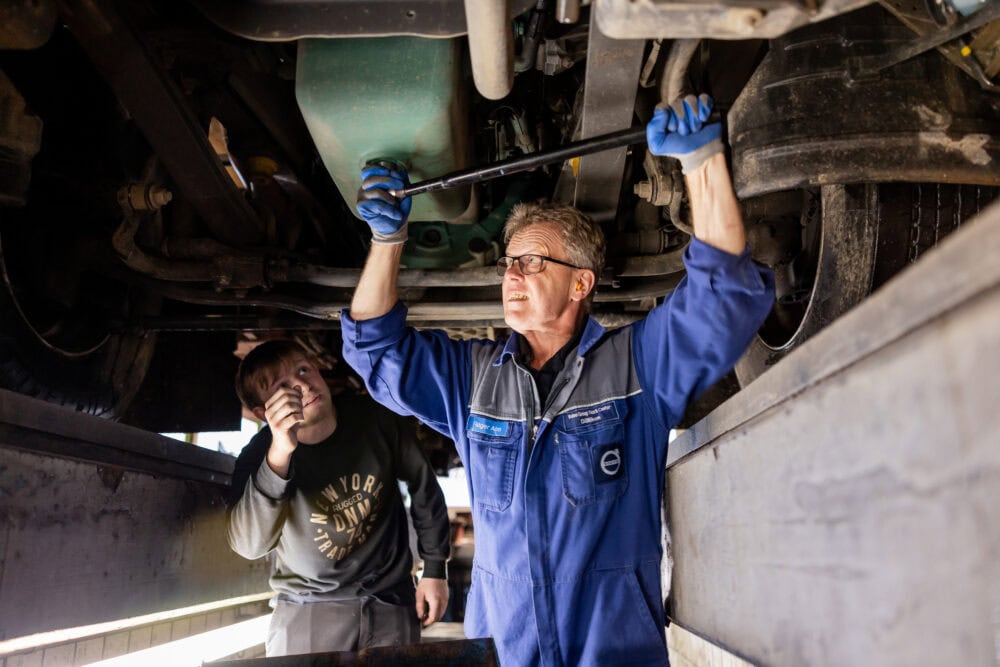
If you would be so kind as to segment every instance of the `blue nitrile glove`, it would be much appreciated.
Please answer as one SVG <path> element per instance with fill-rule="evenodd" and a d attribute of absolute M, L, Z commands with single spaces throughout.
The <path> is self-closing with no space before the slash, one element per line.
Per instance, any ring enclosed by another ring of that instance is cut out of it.
<path fill-rule="evenodd" d="M 652 154 L 676 158 L 681 162 L 682 172 L 688 173 L 699 167 L 708 157 L 723 151 L 720 123 L 703 124 L 709 117 L 713 104 L 712 98 L 705 93 L 697 97 L 690 95 L 676 100 L 665 109 L 659 108 L 655 110 L 653 118 L 647 125 L 646 131 L 648 148 Z"/>
<path fill-rule="evenodd" d="M 372 243 L 391 245 L 404 243 L 407 239 L 407 220 L 412 204 L 411 197 L 406 197 L 401 200 L 390 193 L 390 190 L 400 190 L 409 185 L 407 172 L 401 164 L 391 169 L 385 166 L 373 166 L 367 167 L 361 171 L 362 185 L 357 194 L 357 210 L 372 230 Z"/>

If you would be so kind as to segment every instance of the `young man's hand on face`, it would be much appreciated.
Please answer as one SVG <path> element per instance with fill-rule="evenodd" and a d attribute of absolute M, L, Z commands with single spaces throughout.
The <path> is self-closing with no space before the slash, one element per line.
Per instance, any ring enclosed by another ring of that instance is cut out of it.
<path fill-rule="evenodd" d="M 302 395 L 302 388 L 282 386 L 278 388 L 266 402 L 262 413 L 271 430 L 272 440 L 267 456 L 268 465 L 278 476 L 287 480 L 291 456 L 298 444 L 297 431 L 304 422 Z"/>
<path fill-rule="evenodd" d="M 297 431 L 305 422 L 303 410 L 302 393 L 301 387 L 279 387 L 275 393 L 265 402 L 264 415 L 272 433 L 272 445 L 277 445 L 293 451 L 298 444 Z"/>

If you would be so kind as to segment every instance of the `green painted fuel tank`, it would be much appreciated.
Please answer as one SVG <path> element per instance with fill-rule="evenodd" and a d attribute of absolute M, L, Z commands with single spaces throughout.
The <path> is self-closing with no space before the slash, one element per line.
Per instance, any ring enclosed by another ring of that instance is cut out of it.
<path fill-rule="evenodd" d="M 299 41 L 296 82 L 296 99 L 326 168 L 352 210 L 360 183 L 359 173 L 366 161 L 386 157 L 404 162 L 414 183 L 468 167 L 469 111 L 461 64 L 461 40 L 411 37 L 380 38 L 306 39 Z M 464 214 L 470 203 L 469 187 L 414 196 L 411 221 L 451 221 Z"/>

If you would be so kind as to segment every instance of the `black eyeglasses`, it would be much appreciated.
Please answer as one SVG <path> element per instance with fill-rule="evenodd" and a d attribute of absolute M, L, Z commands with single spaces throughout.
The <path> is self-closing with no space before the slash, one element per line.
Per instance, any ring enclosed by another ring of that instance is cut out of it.
<path fill-rule="evenodd" d="M 504 276 L 507 270 L 517 261 L 520 272 L 524 275 L 536 274 L 542 271 L 546 261 L 576 269 L 582 268 L 572 264 L 546 256 L 533 254 L 526 254 L 517 257 L 505 256 L 500 257 L 497 261 L 497 272 L 500 277 Z"/>

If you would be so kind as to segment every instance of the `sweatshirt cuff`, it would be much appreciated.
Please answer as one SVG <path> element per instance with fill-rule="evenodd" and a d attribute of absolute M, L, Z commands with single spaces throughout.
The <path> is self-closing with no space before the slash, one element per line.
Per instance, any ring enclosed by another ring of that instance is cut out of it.
<path fill-rule="evenodd" d="M 269 466 L 265 457 L 254 476 L 254 484 L 258 491 L 267 497 L 273 500 L 280 500 L 284 497 L 291 475 L 288 480 L 283 479 L 274 472 Z"/>
<path fill-rule="evenodd" d="M 447 568 L 446 561 L 442 560 L 432 560 L 424 559 L 424 564 L 422 578 L 447 579 Z"/>

